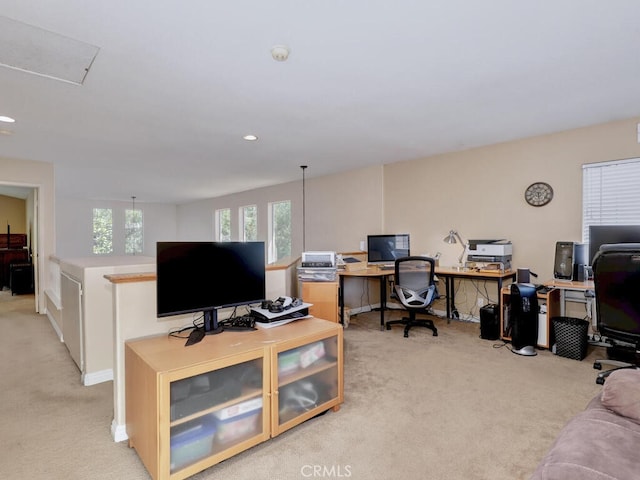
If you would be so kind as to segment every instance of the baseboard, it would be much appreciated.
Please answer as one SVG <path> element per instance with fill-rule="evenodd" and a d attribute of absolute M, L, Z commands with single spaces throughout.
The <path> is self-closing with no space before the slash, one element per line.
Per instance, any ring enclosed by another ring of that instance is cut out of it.
<path fill-rule="evenodd" d="M 82 382 L 84 386 L 89 386 L 114 380 L 113 369 L 104 370 L 87 374 L 83 374 L 82 378 Z"/>
<path fill-rule="evenodd" d="M 61 330 L 59 329 L 57 324 L 55 320 L 48 310 L 47 311 L 46 315 L 50 322 L 60 341 L 61 342 L 63 342 L 63 335 Z"/>
<path fill-rule="evenodd" d="M 350 306 L 350 315 L 356 315 L 359 313 L 364 313 L 372 311 L 380 308 L 380 303 L 376 304 L 366 305 L 360 307 L 352 308 Z M 394 302 L 388 302 L 386 305 L 387 310 L 404 310 L 404 308 L 401 304 Z M 480 321 L 479 317 L 477 317 L 470 315 L 461 316 L 460 320 L 477 323 L 481 322 Z M 439 317 L 446 318 L 446 310 L 441 310 L 433 309 L 433 313 Z"/>
<path fill-rule="evenodd" d="M 128 440 L 128 436 L 126 432 L 126 425 L 121 425 L 117 424 L 115 419 L 113 419 L 111 427 L 111 432 L 114 442 L 120 442 Z"/>

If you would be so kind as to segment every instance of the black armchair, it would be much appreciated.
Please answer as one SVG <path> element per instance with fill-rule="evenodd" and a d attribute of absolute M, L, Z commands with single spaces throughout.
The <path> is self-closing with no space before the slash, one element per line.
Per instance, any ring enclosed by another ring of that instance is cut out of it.
<path fill-rule="evenodd" d="M 593 270 L 596 305 L 597 332 L 611 345 L 607 349 L 607 359 L 594 361 L 594 369 L 602 370 L 602 364 L 608 364 L 616 368 L 599 373 L 596 380 L 597 384 L 603 384 L 607 376 L 613 371 L 620 368 L 638 368 L 640 345 L 640 243 L 628 243 L 624 244 L 607 244 L 601 246 L 593 261 Z"/>
<path fill-rule="evenodd" d="M 409 329 L 414 326 L 421 326 L 433 330 L 433 336 L 438 336 L 437 329 L 431 319 L 417 319 L 416 314 L 421 312 L 431 314 L 430 308 L 433 301 L 439 297 L 435 281 L 435 262 L 433 258 L 418 256 L 408 256 L 395 260 L 395 282 L 394 287 L 395 295 L 410 315 L 399 320 L 386 321 L 386 329 L 390 330 L 392 325 L 399 324 L 404 325 L 404 337 L 408 337 Z"/>

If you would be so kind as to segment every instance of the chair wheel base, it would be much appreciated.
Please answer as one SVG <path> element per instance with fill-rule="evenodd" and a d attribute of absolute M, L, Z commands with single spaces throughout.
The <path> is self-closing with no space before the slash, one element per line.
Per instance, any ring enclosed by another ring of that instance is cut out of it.
<path fill-rule="evenodd" d="M 596 378 L 596 383 L 599 385 L 604 385 L 605 381 L 605 378 L 600 376 Z"/>
<path fill-rule="evenodd" d="M 594 362 L 593 367 L 594 369 L 601 370 L 602 368 L 602 366 L 600 362 Z"/>
<path fill-rule="evenodd" d="M 429 329 L 433 331 L 433 336 L 438 336 L 437 328 L 435 326 L 432 321 L 425 320 L 427 321 L 418 320 L 420 321 L 413 320 L 409 318 L 404 318 L 401 320 L 392 320 L 385 323 L 384 327 L 387 330 L 391 330 L 392 325 L 404 325 L 404 337 L 407 338 L 409 337 L 409 330 L 414 327 L 424 327 Z"/>

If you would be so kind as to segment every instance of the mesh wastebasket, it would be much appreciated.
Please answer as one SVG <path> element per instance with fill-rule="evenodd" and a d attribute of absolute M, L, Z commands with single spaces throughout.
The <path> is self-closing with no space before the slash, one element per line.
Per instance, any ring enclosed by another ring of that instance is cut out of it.
<path fill-rule="evenodd" d="M 552 319 L 556 345 L 556 354 L 565 357 L 577 360 L 581 360 L 585 358 L 587 353 L 588 339 L 588 331 L 589 321 L 570 317 L 555 317 Z"/>

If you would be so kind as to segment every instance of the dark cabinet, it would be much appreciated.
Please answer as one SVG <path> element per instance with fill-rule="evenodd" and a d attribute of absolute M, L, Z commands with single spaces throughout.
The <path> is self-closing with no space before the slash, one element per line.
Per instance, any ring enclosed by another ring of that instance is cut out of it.
<path fill-rule="evenodd" d="M 34 288 L 33 265 L 29 263 L 19 264 L 12 263 L 10 266 L 10 286 L 12 295 L 21 294 L 29 294 L 34 292 Z"/>
<path fill-rule="evenodd" d="M 0 249 L 0 289 L 6 287 L 10 287 L 10 282 L 11 264 L 30 264 L 29 251 L 26 249 Z"/>

